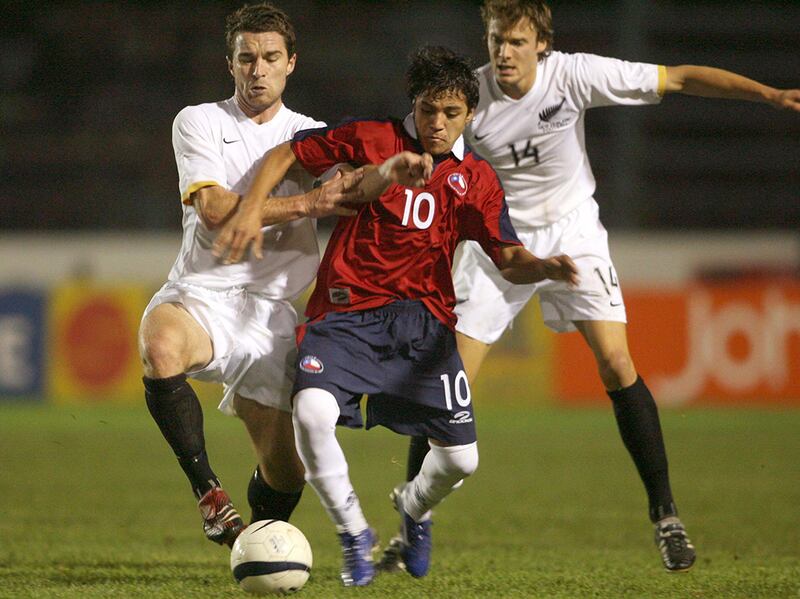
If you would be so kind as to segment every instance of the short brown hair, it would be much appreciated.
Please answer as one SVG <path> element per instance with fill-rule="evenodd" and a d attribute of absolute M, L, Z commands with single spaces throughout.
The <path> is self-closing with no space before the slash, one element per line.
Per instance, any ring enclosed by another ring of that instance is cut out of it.
<path fill-rule="evenodd" d="M 551 53 L 553 45 L 554 35 L 551 10 L 547 3 L 541 0 L 485 0 L 481 10 L 481 14 L 487 31 L 491 20 L 496 19 L 505 30 L 512 27 L 521 19 L 527 17 L 537 32 L 538 40 L 546 43 L 546 49 L 538 55 L 540 60 Z"/>
<path fill-rule="evenodd" d="M 419 95 L 428 94 L 436 98 L 443 94 L 454 93 L 463 95 L 468 109 L 472 110 L 477 106 L 479 98 L 479 83 L 472 64 L 469 60 L 447 48 L 439 46 L 425 46 L 412 54 L 410 64 L 406 72 L 406 81 L 407 95 L 413 104 Z"/>
<path fill-rule="evenodd" d="M 251 32 L 255 33 L 270 32 L 276 32 L 284 38 L 288 57 L 291 58 L 295 53 L 296 38 L 294 28 L 287 14 L 270 3 L 262 3 L 254 5 L 245 5 L 229 15 L 226 19 L 225 37 L 227 50 L 229 54 L 229 58 L 233 58 L 234 48 L 234 42 L 237 34 L 241 32 Z"/>

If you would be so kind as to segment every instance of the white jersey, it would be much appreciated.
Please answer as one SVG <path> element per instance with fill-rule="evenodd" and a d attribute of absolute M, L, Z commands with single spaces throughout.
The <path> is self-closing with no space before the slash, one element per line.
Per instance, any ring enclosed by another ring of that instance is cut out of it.
<path fill-rule="evenodd" d="M 289 299 L 301 293 L 315 277 L 319 261 L 319 255 L 314 223 L 311 219 L 302 219 L 279 225 L 264 227 L 263 259 L 250 256 L 240 263 L 225 265 L 212 255 L 211 248 L 217 232 L 208 230 L 191 203 L 190 194 L 203 187 L 216 185 L 243 195 L 248 189 L 266 152 L 291 138 L 300 130 L 325 126 L 324 124 L 282 106 L 276 115 L 267 123 L 257 124 L 241 111 L 233 97 L 224 101 L 186 107 L 177 115 L 173 124 L 173 144 L 179 177 L 179 187 L 183 204 L 183 239 L 180 253 L 169 274 L 169 279 L 212 289 L 242 288 L 275 299 Z M 272 193 L 281 196 L 301 194 L 311 188 L 314 179 L 305 172 L 292 171 Z"/>
<path fill-rule="evenodd" d="M 477 70 L 480 86 L 480 99 L 473 121 L 466 133 L 467 143 L 495 169 L 504 188 L 512 222 L 516 230 L 523 231 L 557 222 L 583 202 L 593 197 L 596 183 L 586 153 L 584 128 L 585 110 L 594 107 L 612 105 L 641 105 L 658 103 L 662 97 L 666 80 L 666 68 L 657 65 L 628 62 L 589 54 L 553 52 L 538 64 L 534 85 L 523 98 L 514 100 L 503 93 L 495 80 L 490 63 Z"/>

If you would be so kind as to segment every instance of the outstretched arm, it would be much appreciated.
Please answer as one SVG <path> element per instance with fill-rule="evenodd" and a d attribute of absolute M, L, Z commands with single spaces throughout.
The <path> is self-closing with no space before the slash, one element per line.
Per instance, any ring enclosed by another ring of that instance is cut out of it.
<path fill-rule="evenodd" d="M 713 98 L 734 99 L 771 104 L 774 108 L 794 110 L 800 112 L 800 89 L 789 89 L 783 90 L 771 87 L 732 72 L 712 67 L 686 65 L 666 67 L 667 76 L 666 80 L 665 93 L 678 93 Z"/>
<path fill-rule="evenodd" d="M 296 160 L 289 141 L 276 147 L 266 156 L 251 187 L 239 203 L 238 209 L 224 226 L 214 242 L 213 251 L 215 256 L 224 258 L 226 264 L 240 261 L 251 243 L 255 258 L 262 258 L 262 226 L 281 223 L 305 217 L 318 218 L 331 215 L 351 216 L 357 213 L 352 205 L 374 201 L 393 183 L 412 187 L 424 185 L 431 175 L 433 167 L 432 157 L 428 154 L 421 155 L 410 152 L 402 152 L 388 159 L 382 165 L 363 167 L 346 173 L 338 172 L 335 177 L 318 188 L 300 196 L 278 197 L 268 197 L 268 193 L 280 182 Z"/>
<path fill-rule="evenodd" d="M 501 250 L 500 255 L 501 262 L 499 266 L 502 277 L 513 284 L 526 284 L 535 283 L 545 279 L 562 280 L 574 286 L 578 283 L 577 267 L 569 256 L 561 255 L 545 259 L 538 258 L 521 246 L 506 246 Z"/>

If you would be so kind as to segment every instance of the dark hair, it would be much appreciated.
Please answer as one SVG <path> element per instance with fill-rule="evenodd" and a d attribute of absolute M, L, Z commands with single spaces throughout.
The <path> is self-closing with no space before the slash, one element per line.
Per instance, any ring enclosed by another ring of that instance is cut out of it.
<path fill-rule="evenodd" d="M 546 49 L 538 55 L 540 60 L 549 55 L 553 49 L 554 33 L 551 10 L 547 3 L 541 0 L 485 0 L 481 9 L 481 13 L 487 32 L 491 20 L 496 19 L 503 29 L 510 29 L 521 19 L 527 17 L 536 31 L 538 40 L 546 43 Z"/>
<path fill-rule="evenodd" d="M 455 53 L 447 48 L 439 46 L 426 46 L 416 51 L 411 57 L 411 61 L 406 73 L 407 94 L 412 103 L 422 94 L 429 94 L 435 97 L 448 93 L 462 93 L 466 101 L 468 109 L 472 110 L 477 106 L 479 97 L 479 86 L 477 78 L 473 71 L 473 66 L 468 59 Z"/>
<path fill-rule="evenodd" d="M 275 32 L 281 35 L 284 39 L 287 51 L 287 55 L 290 59 L 295 53 L 296 38 L 294 28 L 286 13 L 270 3 L 263 3 L 254 5 L 245 5 L 229 15 L 226 19 L 225 38 L 229 58 L 233 58 L 234 48 L 234 40 L 239 32 L 252 32 L 256 33 L 269 32 Z"/>

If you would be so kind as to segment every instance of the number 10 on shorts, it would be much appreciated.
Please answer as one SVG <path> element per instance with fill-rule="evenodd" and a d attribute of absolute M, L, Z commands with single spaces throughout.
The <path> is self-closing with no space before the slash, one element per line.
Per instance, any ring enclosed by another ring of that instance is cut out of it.
<path fill-rule="evenodd" d="M 467 377 L 463 369 L 457 373 L 452 389 L 451 387 L 450 376 L 446 374 L 441 375 L 439 379 L 443 382 L 446 407 L 449 411 L 453 411 L 452 399 L 454 394 L 457 405 L 461 407 L 467 407 L 471 401 L 471 393 Z"/>

